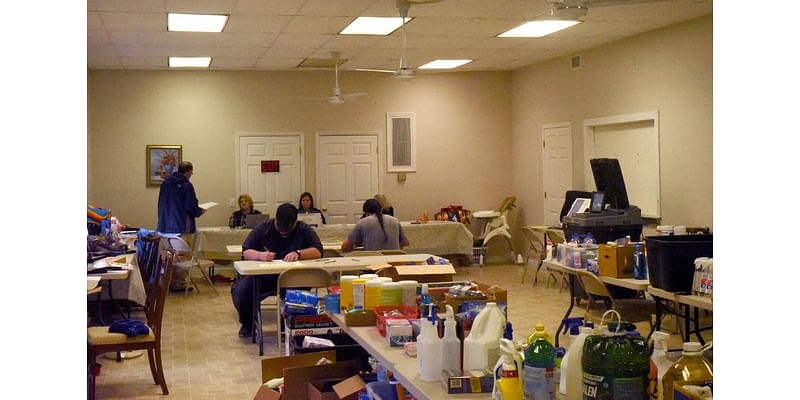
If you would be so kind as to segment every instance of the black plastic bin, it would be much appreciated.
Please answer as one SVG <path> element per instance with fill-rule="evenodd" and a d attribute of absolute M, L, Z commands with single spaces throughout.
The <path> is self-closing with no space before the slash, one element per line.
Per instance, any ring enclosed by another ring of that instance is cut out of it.
<path fill-rule="evenodd" d="M 678 235 L 674 236 L 651 236 L 646 238 L 647 262 L 650 283 L 654 287 L 677 293 L 691 293 L 694 271 L 694 260 L 699 257 L 713 257 L 713 250 L 712 235 Z"/>
<path fill-rule="evenodd" d="M 337 361 L 356 360 L 360 362 L 360 371 L 370 371 L 367 351 L 347 334 L 343 333 L 341 334 L 320 334 L 311 336 L 332 340 L 335 347 L 305 348 L 302 347 L 304 336 L 293 336 L 290 351 L 291 354 L 299 354 L 332 350 L 336 351 L 336 357 Z"/>

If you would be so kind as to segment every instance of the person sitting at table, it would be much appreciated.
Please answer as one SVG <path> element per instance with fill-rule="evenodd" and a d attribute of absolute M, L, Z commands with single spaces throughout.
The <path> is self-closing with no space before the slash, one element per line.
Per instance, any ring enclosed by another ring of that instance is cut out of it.
<path fill-rule="evenodd" d="M 404 232 L 398 219 L 390 215 L 384 215 L 381 211 L 381 204 L 375 199 L 367 199 L 363 205 L 363 210 L 365 217 L 358 221 L 346 240 L 342 243 L 341 247 L 343 251 L 348 252 L 352 251 L 355 246 L 363 246 L 365 250 L 385 250 L 400 249 L 410 244 Z"/>
<path fill-rule="evenodd" d="M 238 198 L 238 202 L 240 209 L 232 213 L 231 217 L 229 219 L 229 227 L 233 228 L 245 226 L 245 220 L 247 215 L 260 214 L 262 213 L 260 211 L 253 208 L 253 202 L 252 197 L 247 194 L 241 194 Z"/>
<path fill-rule="evenodd" d="M 244 260 L 268 261 L 281 260 L 288 262 L 318 258 L 322 256 L 323 248 L 320 240 L 313 228 L 301 221 L 297 221 L 297 209 L 291 203 L 284 203 L 277 208 L 276 217 L 260 224 L 249 233 L 242 246 L 243 251 L 242 255 Z M 242 327 L 239 331 L 239 337 L 244 338 L 252 335 L 253 304 L 253 289 L 254 279 L 258 279 L 259 289 L 259 302 L 276 291 L 278 275 L 245 275 L 235 281 L 231 289 L 231 294 L 234 305 L 237 310 Z"/>
<path fill-rule="evenodd" d="M 300 199 L 298 203 L 298 213 L 308 214 L 311 213 L 319 213 L 321 217 L 322 224 L 326 224 L 326 220 L 324 215 L 321 210 L 314 207 L 314 200 L 312 195 L 308 191 L 301 194 Z"/>

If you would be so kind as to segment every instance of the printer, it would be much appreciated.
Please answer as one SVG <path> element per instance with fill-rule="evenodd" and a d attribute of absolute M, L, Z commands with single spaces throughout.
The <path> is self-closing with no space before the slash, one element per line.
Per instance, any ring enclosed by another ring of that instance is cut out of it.
<path fill-rule="evenodd" d="M 575 234 L 591 234 L 599 244 L 630 236 L 631 240 L 637 242 L 641 240 L 642 226 L 641 210 L 637 207 L 629 204 L 627 193 L 621 169 L 617 159 L 600 158 L 590 160 L 592 171 L 598 192 L 593 192 L 589 211 L 565 215 L 562 220 L 562 225 L 567 241 Z"/>

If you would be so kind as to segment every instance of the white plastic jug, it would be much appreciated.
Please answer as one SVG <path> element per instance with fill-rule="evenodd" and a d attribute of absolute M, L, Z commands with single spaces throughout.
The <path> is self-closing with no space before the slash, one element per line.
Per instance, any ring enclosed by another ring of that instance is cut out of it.
<path fill-rule="evenodd" d="M 562 375 L 562 380 L 566 380 L 566 398 L 569 400 L 581 400 L 583 393 L 583 379 L 582 360 L 584 343 L 587 337 L 592 334 L 592 328 L 583 326 L 579 328 L 579 334 L 570 345 L 564 358 L 562 365 L 566 362 L 566 373 Z"/>
<path fill-rule="evenodd" d="M 494 365 L 500 356 L 499 349 L 499 340 L 502 336 L 505 325 L 505 317 L 495 302 L 488 302 L 481 312 L 477 315 L 474 321 L 469 335 L 464 341 L 464 346 L 463 369 L 466 371 L 489 369 Z"/>

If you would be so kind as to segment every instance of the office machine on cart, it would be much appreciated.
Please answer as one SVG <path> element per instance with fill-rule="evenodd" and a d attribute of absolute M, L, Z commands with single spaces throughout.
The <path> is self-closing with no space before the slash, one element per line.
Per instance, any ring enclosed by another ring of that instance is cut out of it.
<path fill-rule="evenodd" d="M 597 191 L 592 193 L 591 206 L 589 211 L 564 216 L 562 223 L 566 239 L 569 240 L 573 235 L 591 233 L 597 243 L 604 243 L 628 236 L 634 241 L 641 241 L 642 223 L 641 211 L 638 207 L 629 204 L 627 193 L 621 169 L 617 159 L 600 158 L 590 160 Z"/>

